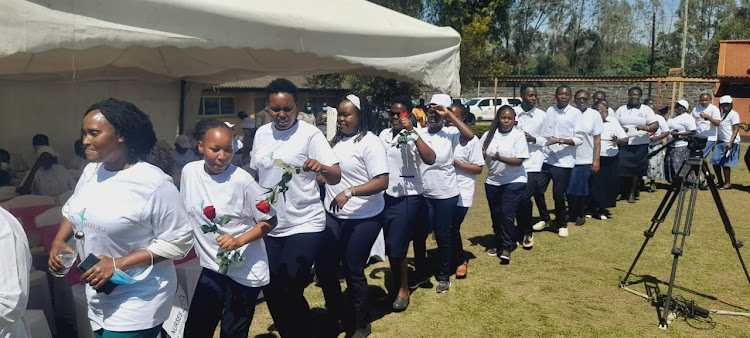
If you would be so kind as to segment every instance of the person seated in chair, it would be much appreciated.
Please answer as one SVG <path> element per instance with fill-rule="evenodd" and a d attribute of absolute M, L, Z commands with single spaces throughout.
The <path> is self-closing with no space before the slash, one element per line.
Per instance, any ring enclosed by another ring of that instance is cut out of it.
<path fill-rule="evenodd" d="M 59 164 L 57 154 L 51 147 L 45 146 L 36 149 L 37 159 L 24 182 L 16 191 L 20 194 L 30 194 L 48 196 L 54 197 L 73 189 L 76 183 L 66 168 Z"/>

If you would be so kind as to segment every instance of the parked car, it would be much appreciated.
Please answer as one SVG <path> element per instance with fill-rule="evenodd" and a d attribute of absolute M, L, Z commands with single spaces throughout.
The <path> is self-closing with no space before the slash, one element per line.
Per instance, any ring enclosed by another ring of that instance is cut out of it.
<path fill-rule="evenodd" d="M 507 105 L 515 107 L 521 103 L 521 100 L 517 98 L 505 97 L 498 97 L 497 105 L 494 104 L 494 97 L 483 97 L 479 98 L 474 98 L 466 102 L 466 106 L 468 106 L 470 112 L 476 116 L 477 121 L 489 121 L 494 120 L 495 110 L 503 105 Z"/>

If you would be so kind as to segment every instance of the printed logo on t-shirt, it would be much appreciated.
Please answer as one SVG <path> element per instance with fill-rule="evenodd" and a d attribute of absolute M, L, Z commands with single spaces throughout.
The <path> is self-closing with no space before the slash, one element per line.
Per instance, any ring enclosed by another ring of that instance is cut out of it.
<path fill-rule="evenodd" d="M 83 208 L 80 212 L 71 212 L 68 219 L 74 226 L 75 229 L 91 229 L 97 231 L 103 232 L 106 230 L 102 226 L 89 222 L 85 216 L 87 209 Z"/>

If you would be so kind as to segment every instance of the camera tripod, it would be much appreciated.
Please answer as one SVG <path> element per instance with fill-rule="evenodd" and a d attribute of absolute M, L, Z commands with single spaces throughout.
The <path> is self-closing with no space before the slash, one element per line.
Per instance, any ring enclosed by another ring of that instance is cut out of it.
<path fill-rule="evenodd" d="M 664 197 L 651 220 L 651 225 L 644 233 L 645 239 L 629 269 L 620 282 L 620 286 L 627 289 L 627 282 L 637 262 L 649 241 L 654 235 L 659 226 L 663 222 L 673 206 L 677 202 L 672 233 L 674 237 L 671 252 L 673 260 L 667 295 L 654 302 L 663 303 L 663 313 L 660 319 L 659 327 L 663 329 L 667 328 L 671 320 L 670 315 L 671 309 L 676 307 L 680 301 L 672 297 L 679 256 L 683 254 L 686 239 L 690 234 L 699 186 L 701 173 L 705 177 L 722 221 L 725 229 L 736 252 L 749 284 L 750 276 L 739 249 L 743 246 L 742 242 L 738 241 L 713 178 L 703 157 L 703 148 L 692 144 L 688 147 L 691 149 L 690 154 L 677 173 Z M 714 313 L 736 315 L 748 315 L 743 313 L 737 313 L 722 311 L 710 310 Z M 688 170 L 684 175 L 680 175 L 687 166 Z M 666 147 L 678 140 L 676 139 L 661 148 Z M 658 149 L 651 154 L 654 154 L 662 149 Z"/>

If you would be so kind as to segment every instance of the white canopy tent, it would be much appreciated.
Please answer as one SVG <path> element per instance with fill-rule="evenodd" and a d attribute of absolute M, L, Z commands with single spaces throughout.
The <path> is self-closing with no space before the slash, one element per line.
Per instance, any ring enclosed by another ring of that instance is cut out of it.
<path fill-rule="evenodd" d="M 174 136 L 183 102 L 185 111 L 195 111 L 203 84 L 216 84 L 270 75 L 291 75 L 337 73 L 376 75 L 424 84 L 452 94 L 459 93 L 459 52 L 460 36 L 451 28 L 440 28 L 365 1 L 351 0 L 310 1 L 306 0 L 258 1 L 230 0 L 2 0 L 0 4 L 0 111 L 0 146 L 20 151 L 30 148 L 31 135 L 38 133 L 48 134 L 59 151 L 70 155 L 84 109 L 94 102 L 111 96 L 133 101 L 151 115 L 160 138 L 169 139 Z M 186 80 L 188 85 L 181 91 L 180 80 Z"/>

